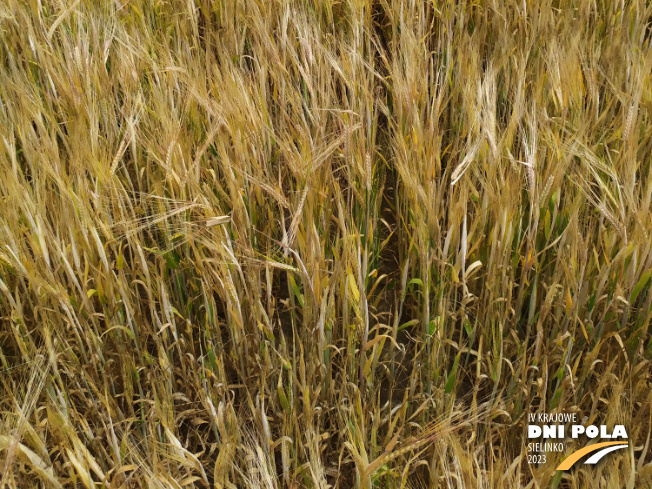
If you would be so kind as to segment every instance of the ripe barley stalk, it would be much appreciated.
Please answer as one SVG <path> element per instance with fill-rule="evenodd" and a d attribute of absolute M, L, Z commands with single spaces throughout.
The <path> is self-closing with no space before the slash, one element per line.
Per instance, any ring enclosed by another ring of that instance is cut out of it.
<path fill-rule="evenodd" d="M 649 1 L 583 2 L 376 0 L 170 1 L 7 0 L 0 9 L 0 488 L 252 487 L 257 488 L 649 487 L 652 483 L 650 424 L 652 265 L 652 99 Z M 599 464 L 561 473 L 554 470 L 565 454 L 549 453 L 547 463 L 528 464 L 526 427 L 529 414 L 572 413 L 592 423 L 627 426 L 630 445 Z"/>

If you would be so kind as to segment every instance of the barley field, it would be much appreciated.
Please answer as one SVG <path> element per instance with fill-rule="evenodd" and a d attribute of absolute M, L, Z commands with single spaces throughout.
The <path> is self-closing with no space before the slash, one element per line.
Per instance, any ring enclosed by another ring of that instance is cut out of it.
<path fill-rule="evenodd" d="M 261 488 L 369 489 L 466 488 L 652 488 L 652 208 L 652 6 L 645 0 L 466 0 L 4 0 L 0 5 L 0 489 Z M 528 461 L 527 419 L 540 413 L 573 413 L 584 425 L 626 426 L 629 445 L 597 464 L 556 471 L 563 458 L 589 440 L 568 440 L 564 452 L 548 452 L 545 464 Z"/>

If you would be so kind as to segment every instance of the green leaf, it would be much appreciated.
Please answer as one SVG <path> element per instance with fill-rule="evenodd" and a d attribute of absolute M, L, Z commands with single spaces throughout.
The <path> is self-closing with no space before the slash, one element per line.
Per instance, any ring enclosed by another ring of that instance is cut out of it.
<path fill-rule="evenodd" d="M 561 366 L 556 373 L 556 377 L 560 383 L 563 379 L 564 374 L 564 370 L 563 366 Z"/>
<path fill-rule="evenodd" d="M 164 255 L 162 254 L 164 253 L 159 250 L 153 248 L 145 247 L 147 246 L 142 246 L 143 250 L 144 248 L 145 250 L 158 255 Z"/>
<path fill-rule="evenodd" d="M 455 358 L 454 363 L 449 374 L 448 375 L 445 387 L 445 393 L 450 394 L 454 387 L 456 379 L 456 374 L 461 353 L 459 351 Z"/>
<path fill-rule="evenodd" d="M 467 319 L 465 319 L 464 323 L 464 327 L 466 332 L 469 337 L 471 337 L 471 336 L 473 329 L 469 320 Z"/>
<path fill-rule="evenodd" d="M 435 320 L 431 320 L 429 323 L 428 330 L 428 335 L 432 336 L 435 331 L 436 327 L 436 323 L 437 324 Z"/>
<path fill-rule="evenodd" d="M 208 353 L 208 355 L 209 363 L 213 372 L 217 372 L 218 370 L 215 354 L 213 350 L 209 348 Z"/>
<path fill-rule="evenodd" d="M 172 251 L 164 254 L 164 257 L 166 261 L 167 265 L 170 269 L 177 269 L 179 266 L 179 255 L 176 251 Z"/>
<path fill-rule="evenodd" d="M 296 283 L 292 275 L 288 275 L 291 287 L 292 287 L 293 292 L 302 308 L 304 307 L 304 300 L 303 295 L 299 287 Z"/>
<path fill-rule="evenodd" d="M 413 278 L 415 279 L 411 279 L 407 284 L 407 286 L 409 286 L 413 284 L 416 284 L 422 287 L 424 286 L 423 281 L 417 278 Z"/>
<path fill-rule="evenodd" d="M 440 324 L 441 320 L 441 316 L 437 316 L 431 320 L 429 324 L 428 330 L 428 334 L 432 336 L 435 332 Z"/>
<path fill-rule="evenodd" d="M 544 227 L 545 239 L 549 239 L 551 227 L 550 225 L 551 223 L 551 218 L 550 211 L 546 209 L 546 213 L 544 219 Z"/>
<path fill-rule="evenodd" d="M 552 410 L 556 407 L 561 397 L 562 393 L 562 389 L 560 388 L 555 391 L 555 392 L 552 399 L 551 400 L 549 409 Z"/>
<path fill-rule="evenodd" d="M 589 313 L 593 310 L 597 296 L 597 292 L 594 292 L 590 299 L 589 300 L 587 308 L 587 312 L 589 312 Z"/>
<path fill-rule="evenodd" d="M 281 406 L 282 407 L 284 411 L 289 412 L 289 403 L 283 387 L 281 382 L 279 380 L 279 382 L 277 386 L 277 392 Z"/>
<path fill-rule="evenodd" d="M 406 322 L 399 326 L 398 331 L 402 330 L 406 328 L 414 325 L 418 323 L 420 321 L 417 319 L 413 319 L 411 320 Z"/>
<path fill-rule="evenodd" d="M 648 283 L 652 275 L 652 271 L 648 271 L 643 274 L 638 282 L 633 289 L 629 300 L 630 304 L 633 304 L 642 290 Z"/>

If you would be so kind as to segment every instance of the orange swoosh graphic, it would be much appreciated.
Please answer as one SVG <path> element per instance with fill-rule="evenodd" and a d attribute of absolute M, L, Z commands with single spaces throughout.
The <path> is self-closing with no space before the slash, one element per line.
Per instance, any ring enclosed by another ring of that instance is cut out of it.
<path fill-rule="evenodd" d="M 579 459 L 590 453 L 605 447 L 616 445 L 622 445 L 627 443 L 623 441 L 617 441 L 615 442 L 604 442 L 591 445 L 583 448 L 573 453 L 568 457 L 558 466 L 556 470 L 567 470 L 571 468 Z"/>

